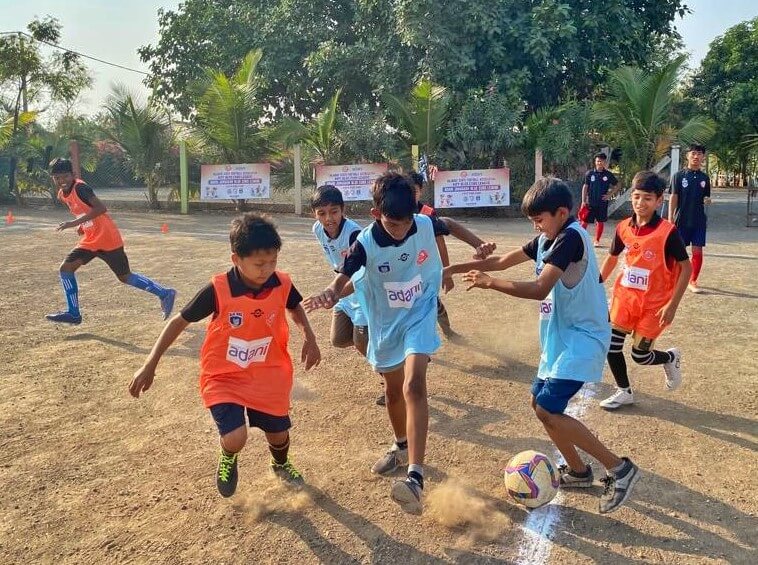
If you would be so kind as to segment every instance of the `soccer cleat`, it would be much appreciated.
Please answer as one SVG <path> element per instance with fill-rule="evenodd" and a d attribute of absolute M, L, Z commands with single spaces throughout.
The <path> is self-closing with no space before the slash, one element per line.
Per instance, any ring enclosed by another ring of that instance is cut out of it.
<path fill-rule="evenodd" d="M 614 410 L 620 408 L 621 406 L 634 404 L 634 397 L 633 392 L 620 388 L 612 395 L 599 403 L 600 407 L 607 410 Z"/>
<path fill-rule="evenodd" d="M 633 488 L 638 481 L 640 475 L 638 467 L 628 458 L 624 457 L 622 459 L 626 464 L 622 470 L 618 475 L 609 474 L 603 479 L 601 479 L 605 486 L 604 491 L 601 496 L 599 504 L 599 510 L 601 514 L 611 513 L 628 500 Z"/>
<path fill-rule="evenodd" d="M 667 389 L 671 391 L 676 390 L 680 386 L 682 381 L 681 366 L 681 351 L 677 348 L 672 348 L 667 350 L 667 353 L 673 354 L 674 360 L 663 365 L 665 373 L 665 384 Z"/>
<path fill-rule="evenodd" d="M 386 406 L 386 399 L 384 394 L 383 394 L 376 398 L 376 404 L 380 406 Z"/>
<path fill-rule="evenodd" d="M 422 500 L 423 489 L 419 483 L 412 478 L 408 477 L 407 479 L 395 481 L 391 490 L 391 497 L 395 502 L 399 504 L 403 511 L 412 514 L 422 514 Z"/>
<path fill-rule="evenodd" d="M 559 465 L 558 470 L 560 477 L 560 488 L 588 488 L 593 486 L 594 481 L 594 477 L 592 469 L 588 464 L 585 475 L 579 475 L 567 465 Z"/>
<path fill-rule="evenodd" d="M 168 289 L 166 295 L 160 299 L 161 308 L 163 313 L 163 320 L 167 320 L 170 316 L 173 310 L 175 300 L 176 296 L 176 290 L 172 289 Z"/>
<path fill-rule="evenodd" d="M 293 465 L 289 458 L 284 464 L 279 464 L 272 460 L 271 463 L 271 469 L 274 475 L 280 479 L 284 483 L 290 486 L 298 488 L 302 487 L 304 484 L 304 479 L 299 471 Z"/>
<path fill-rule="evenodd" d="M 238 478 L 237 464 L 238 454 L 228 455 L 223 452 L 220 453 L 216 475 L 216 482 L 219 493 L 225 497 L 229 497 L 233 495 L 236 489 Z"/>
<path fill-rule="evenodd" d="M 73 325 L 78 325 L 81 323 L 82 319 L 81 315 L 75 315 L 68 312 L 60 312 L 53 314 L 49 314 L 44 317 L 51 322 L 59 323 L 63 323 Z"/>
<path fill-rule="evenodd" d="M 688 289 L 693 293 L 698 294 L 702 294 L 704 291 L 699 286 L 697 282 L 698 281 L 690 281 L 688 285 Z"/>
<path fill-rule="evenodd" d="M 389 451 L 376 462 L 371 469 L 372 473 L 383 475 L 388 474 L 393 472 L 402 466 L 407 465 L 408 461 L 408 452 L 407 448 L 403 449 L 399 449 L 396 444 L 393 444 Z"/>

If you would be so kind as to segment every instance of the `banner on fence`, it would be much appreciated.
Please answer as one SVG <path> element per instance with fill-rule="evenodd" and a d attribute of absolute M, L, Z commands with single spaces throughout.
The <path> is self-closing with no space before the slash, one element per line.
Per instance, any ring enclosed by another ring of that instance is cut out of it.
<path fill-rule="evenodd" d="M 508 168 L 493 169 L 458 171 L 437 171 L 434 179 L 435 207 L 442 208 L 481 207 L 506 206 L 510 205 L 509 172 Z"/>
<path fill-rule="evenodd" d="M 387 163 L 377 164 L 327 165 L 320 165 L 316 167 L 316 180 L 317 186 L 329 184 L 334 186 L 342 192 L 344 201 L 372 200 L 371 191 L 374 181 L 388 170 Z"/>
<path fill-rule="evenodd" d="M 253 164 L 201 165 L 201 179 L 200 196 L 201 200 L 252 199 L 265 199 L 270 198 L 270 163 L 257 163 Z"/>

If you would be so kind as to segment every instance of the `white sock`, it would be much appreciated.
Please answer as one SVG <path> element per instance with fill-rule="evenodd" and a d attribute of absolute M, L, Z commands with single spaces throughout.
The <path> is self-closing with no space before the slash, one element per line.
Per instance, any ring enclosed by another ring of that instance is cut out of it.
<path fill-rule="evenodd" d="M 423 467 L 422 465 L 414 464 L 410 464 L 408 467 L 408 473 L 415 472 L 422 476 L 423 478 L 424 474 L 423 471 Z"/>

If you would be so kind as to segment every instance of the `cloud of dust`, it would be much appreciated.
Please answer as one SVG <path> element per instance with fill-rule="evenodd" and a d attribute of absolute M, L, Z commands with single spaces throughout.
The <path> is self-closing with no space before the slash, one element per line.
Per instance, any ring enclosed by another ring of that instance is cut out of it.
<path fill-rule="evenodd" d="M 504 531 L 510 528 L 512 524 L 509 517 L 495 508 L 487 501 L 455 479 L 448 479 L 431 491 L 426 500 L 425 516 L 450 529 L 465 529 L 467 534 L 475 540 L 493 541 L 501 537 Z"/>
<path fill-rule="evenodd" d="M 299 513 L 313 505 L 313 500 L 306 491 L 294 491 L 278 482 L 278 479 L 272 479 L 275 483 L 261 491 L 249 493 L 240 493 L 234 503 L 234 508 L 243 514 L 250 523 L 260 522 L 270 515 L 276 513 Z"/>
<path fill-rule="evenodd" d="M 318 397 L 317 393 L 311 388 L 307 385 L 296 379 L 293 384 L 293 387 L 291 393 L 291 400 L 307 401 L 311 401 L 317 399 Z"/>

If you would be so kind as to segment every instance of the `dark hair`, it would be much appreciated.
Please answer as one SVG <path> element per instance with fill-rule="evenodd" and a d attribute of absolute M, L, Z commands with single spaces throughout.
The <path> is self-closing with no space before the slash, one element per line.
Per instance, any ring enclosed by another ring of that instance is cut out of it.
<path fill-rule="evenodd" d="M 417 172 L 412 172 L 408 174 L 409 181 L 410 180 L 413 185 L 417 185 L 423 187 L 424 183 L 424 176 Z"/>
<path fill-rule="evenodd" d="M 266 216 L 253 212 L 249 212 L 232 220 L 230 235 L 230 240 L 232 252 L 244 258 L 259 250 L 281 250 L 282 242 L 273 222 Z"/>
<path fill-rule="evenodd" d="M 310 199 L 311 210 L 329 205 L 336 205 L 344 208 L 344 200 L 341 191 L 333 185 L 322 185 L 315 190 Z"/>
<path fill-rule="evenodd" d="M 560 179 L 552 177 L 544 177 L 537 180 L 529 189 L 524 196 L 522 202 L 522 211 L 526 216 L 531 217 L 538 215 L 544 212 L 549 212 L 552 216 L 557 212 L 559 208 L 566 208 L 570 211 L 573 205 L 572 195 L 568 187 L 564 181 Z"/>
<path fill-rule="evenodd" d="M 374 183 L 372 192 L 374 205 L 383 216 L 396 220 L 403 220 L 411 218 L 417 209 L 415 192 L 408 177 L 395 172 L 388 172 L 379 177 Z"/>
<path fill-rule="evenodd" d="M 704 153 L 706 152 L 706 148 L 705 145 L 701 144 L 694 143 L 689 145 L 689 151 L 696 151 Z"/>
<path fill-rule="evenodd" d="M 50 170 L 50 174 L 52 175 L 69 173 L 73 173 L 73 167 L 72 163 L 69 159 L 63 158 L 56 158 L 49 163 Z"/>
<path fill-rule="evenodd" d="M 664 193 L 666 186 L 665 180 L 655 173 L 654 171 L 640 171 L 633 177 L 631 185 L 632 190 L 637 190 L 655 194 L 659 197 Z"/>
<path fill-rule="evenodd" d="M 596 159 L 607 160 L 607 157 L 605 153 L 601 152 L 597 153 L 594 157 Z"/>

